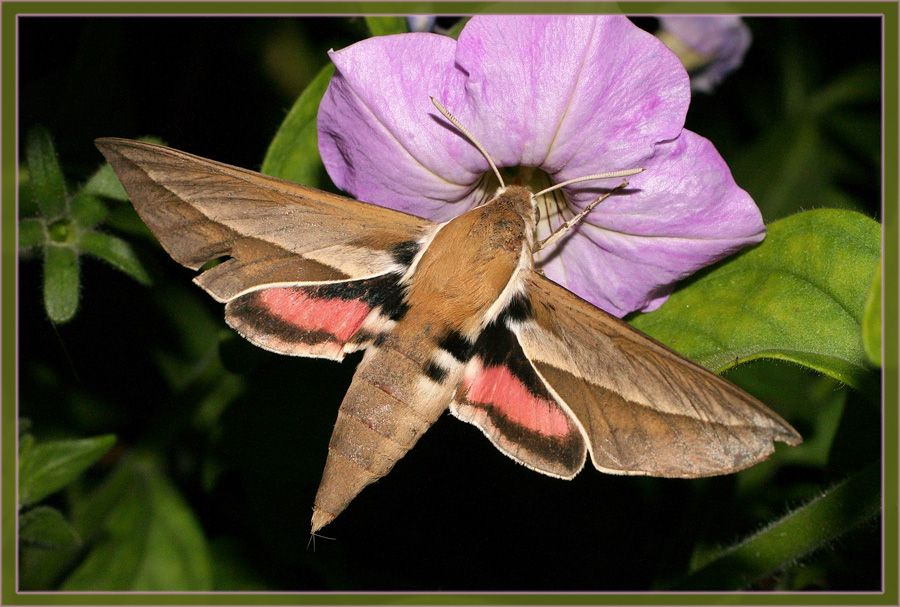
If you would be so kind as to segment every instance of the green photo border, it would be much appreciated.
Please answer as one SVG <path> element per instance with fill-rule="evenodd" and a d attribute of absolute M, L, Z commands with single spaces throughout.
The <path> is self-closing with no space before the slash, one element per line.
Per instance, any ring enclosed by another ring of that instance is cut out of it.
<path fill-rule="evenodd" d="M 126 2 L 42 2 L 16 1 L 2 3 L 2 139 L 0 153 L 2 160 L 2 246 L 0 323 L 2 327 L 2 492 L 2 596 L 3 604 L 32 605 L 66 605 L 135 604 L 145 605 L 254 604 L 279 605 L 298 604 L 373 604 L 396 603 L 439 605 L 450 604 L 661 604 L 681 605 L 726 603 L 764 605 L 789 604 L 829 605 L 833 604 L 898 605 L 898 594 L 898 434 L 898 199 L 898 2 L 622 2 L 496 3 L 468 2 Z M 747 15 L 881 15 L 884 35 L 883 92 L 884 123 L 883 228 L 884 325 L 883 406 L 885 432 L 883 513 L 884 593 L 588 593 L 578 594 L 466 593 L 434 594 L 370 593 L 18 593 L 16 576 L 17 336 L 16 178 L 17 174 L 17 16 L 22 15 L 190 14 L 195 15 L 302 15 L 532 13 L 625 13 L 629 15 L 728 13 Z"/>

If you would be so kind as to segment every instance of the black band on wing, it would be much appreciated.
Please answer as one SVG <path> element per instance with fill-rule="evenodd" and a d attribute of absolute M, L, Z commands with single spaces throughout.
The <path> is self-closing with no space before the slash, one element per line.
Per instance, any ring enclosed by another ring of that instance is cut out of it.
<path fill-rule="evenodd" d="M 449 354 L 457 361 L 463 363 L 467 362 L 471 356 L 473 347 L 473 343 L 460 333 L 452 330 L 438 340 L 438 346 Z"/>
<path fill-rule="evenodd" d="M 421 247 L 416 241 L 406 241 L 396 245 L 390 249 L 390 253 L 395 262 L 407 268 L 411 265 L 415 257 L 418 253 Z"/>
<path fill-rule="evenodd" d="M 531 364 L 525 356 L 514 334 L 498 319 L 487 326 L 476 343 L 472 356 L 480 359 L 484 368 L 504 366 L 535 396 L 552 400 L 543 383 L 535 372 Z"/>
<path fill-rule="evenodd" d="M 510 301 L 506 308 L 502 311 L 497 320 L 504 323 L 508 320 L 515 322 L 521 322 L 533 318 L 533 309 L 530 301 L 525 294 L 520 292 L 515 294 Z"/>
<path fill-rule="evenodd" d="M 395 321 L 399 321 L 407 312 L 409 307 L 405 300 L 405 289 L 398 284 L 403 275 L 399 273 L 389 273 L 374 278 L 355 281 L 349 281 L 325 284 L 304 288 L 310 296 L 325 299 L 360 300 L 366 303 L 372 308 L 380 308 L 383 315 Z"/>

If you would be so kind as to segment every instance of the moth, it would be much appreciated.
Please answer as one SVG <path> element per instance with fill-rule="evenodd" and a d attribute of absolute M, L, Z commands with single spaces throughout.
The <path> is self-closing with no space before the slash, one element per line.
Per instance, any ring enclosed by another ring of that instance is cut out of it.
<path fill-rule="evenodd" d="M 347 353 L 366 349 L 337 416 L 312 516 L 313 533 L 332 521 L 363 488 L 387 474 L 444 411 L 479 428 L 502 453 L 540 473 L 571 480 L 589 458 L 595 468 L 605 473 L 690 478 L 730 473 L 757 463 L 774 451 L 774 440 L 796 445 L 802 438 L 791 426 L 757 399 L 541 275 L 534 266 L 536 208 L 531 191 L 519 185 L 501 186 L 489 201 L 443 224 L 278 179 L 160 146 L 108 137 L 95 142 L 114 169 L 140 216 L 174 260 L 196 271 L 212 260 L 224 260 L 199 274 L 194 281 L 225 307 L 226 322 L 250 342 L 276 353 L 342 360 Z"/>

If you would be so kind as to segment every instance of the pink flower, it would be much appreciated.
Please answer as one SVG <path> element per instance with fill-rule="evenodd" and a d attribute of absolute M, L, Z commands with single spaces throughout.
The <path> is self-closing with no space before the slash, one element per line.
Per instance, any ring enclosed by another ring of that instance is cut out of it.
<path fill-rule="evenodd" d="M 629 178 L 628 188 L 607 198 L 566 237 L 539 253 L 536 262 L 546 275 L 585 299 L 618 316 L 659 307 L 679 279 L 765 236 L 761 215 L 750 197 L 735 184 L 729 169 L 710 142 L 682 128 L 690 99 L 689 79 L 678 58 L 656 39 L 620 16 L 485 16 L 471 18 L 457 40 L 435 34 L 417 33 L 372 38 L 330 54 L 337 70 L 321 103 L 318 119 L 320 153 L 334 184 L 360 199 L 438 221 L 450 220 L 492 195 L 488 161 L 433 108 L 429 96 L 437 98 L 479 139 L 498 166 L 534 190 L 575 177 L 640 167 L 647 170 Z M 540 208 L 539 240 L 619 181 L 584 181 L 547 196 Z"/>
<path fill-rule="evenodd" d="M 685 48 L 695 55 L 692 62 L 697 66 L 691 69 L 691 85 L 694 90 L 709 93 L 730 73 L 741 66 L 745 55 L 750 46 L 752 39 L 751 31 L 739 16 L 670 16 L 660 17 L 660 39 L 674 41 L 679 48 Z M 673 44 L 669 43 L 670 48 L 675 49 Z"/>

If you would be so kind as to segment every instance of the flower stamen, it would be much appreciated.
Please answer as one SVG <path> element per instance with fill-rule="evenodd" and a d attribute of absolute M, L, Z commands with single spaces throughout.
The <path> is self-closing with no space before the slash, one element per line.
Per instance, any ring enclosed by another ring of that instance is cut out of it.
<path fill-rule="evenodd" d="M 634 168 L 598 174 L 589 175 L 575 178 L 559 183 L 553 185 L 533 195 L 535 198 L 557 189 L 576 183 L 585 181 L 621 177 L 625 177 L 637 174 L 643 172 L 645 168 Z M 619 185 L 616 189 L 617 190 L 624 186 Z M 595 204 L 600 201 L 596 201 L 591 204 Z"/>
<path fill-rule="evenodd" d="M 604 193 L 588 205 L 577 215 L 571 219 L 563 223 L 548 237 L 536 245 L 533 251 L 537 252 L 546 247 L 554 243 L 564 236 L 571 228 L 579 222 L 597 206 L 601 202 L 616 192 L 624 188 L 628 185 L 628 181 L 624 180 L 620 184 L 608 192 Z M 555 186 L 544 191 L 542 194 L 557 187 Z M 640 169 L 635 172 L 641 172 L 644 169 Z"/>

